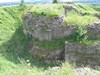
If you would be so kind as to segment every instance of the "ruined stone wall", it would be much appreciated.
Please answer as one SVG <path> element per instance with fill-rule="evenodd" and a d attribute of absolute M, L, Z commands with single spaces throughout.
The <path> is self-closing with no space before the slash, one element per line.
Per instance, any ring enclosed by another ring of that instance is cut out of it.
<path fill-rule="evenodd" d="M 63 18 L 65 17 L 61 16 L 56 16 L 49 18 L 43 15 L 39 15 L 37 16 L 31 13 L 27 13 L 27 14 L 24 18 L 24 28 L 23 26 L 24 29 L 23 30 L 24 34 L 28 36 L 32 36 L 34 38 L 38 38 L 40 40 L 48 40 L 49 41 L 53 38 L 59 38 L 72 35 L 75 31 L 75 27 L 71 25 L 68 25 L 63 22 Z"/>
<path fill-rule="evenodd" d="M 100 23 L 91 23 L 93 24 L 88 24 L 86 27 L 87 31 L 87 35 L 90 39 L 95 40 L 96 40 L 100 39 Z"/>
<path fill-rule="evenodd" d="M 42 59 L 47 63 L 56 63 L 56 64 L 64 60 L 65 56 L 64 53 L 64 49 L 60 48 L 59 50 L 59 48 L 53 49 L 48 49 L 42 48 L 38 46 L 33 45 L 32 49 L 30 50 L 30 54 L 34 57 L 39 58 L 37 59 Z"/>
<path fill-rule="evenodd" d="M 76 27 L 72 25 L 68 25 L 63 22 L 64 18 L 63 16 L 57 16 L 51 17 L 49 18 L 44 15 L 37 15 L 39 16 L 32 14 L 34 13 L 27 13 L 23 20 L 24 20 L 24 24 L 23 31 L 25 35 L 29 37 L 38 38 L 40 40 L 47 40 L 49 41 L 53 38 L 59 38 L 72 35 L 72 33 L 73 35 L 75 31 L 76 33 Z M 88 38 L 95 40 L 100 39 L 100 23 L 92 23 L 87 25 L 86 24 L 86 28 L 85 26 L 87 33 L 85 34 L 89 37 Z"/>
<path fill-rule="evenodd" d="M 64 60 L 69 61 L 83 64 L 100 65 L 100 44 L 92 44 L 90 45 L 77 43 L 73 43 L 65 42 L 65 52 L 64 49 L 48 49 L 40 48 L 37 46 L 33 46 L 33 47 L 30 52 L 33 56 L 41 59 L 48 60 L 53 60 L 51 61 L 66 59 Z M 63 22 L 64 17 L 60 16 L 56 16 L 52 17 L 49 18 L 44 15 L 37 15 L 39 16 L 32 14 L 34 13 L 27 13 L 27 15 L 23 18 L 24 22 L 23 31 L 26 36 L 33 38 L 38 38 L 40 40 L 46 40 L 50 41 L 54 38 L 60 38 L 74 34 L 75 31 L 76 33 L 76 27 L 72 25 L 68 25 Z M 87 30 L 86 36 L 92 40 L 96 40 L 100 39 L 100 23 L 91 23 L 93 24 L 88 24 L 86 27 L 86 32 Z"/>
<path fill-rule="evenodd" d="M 100 65 L 100 44 L 97 44 L 93 45 L 95 44 L 90 45 L 77 43 L 70 43 L 66 41 L 65 44 L 65 60 L 68 61 L 74 62 L 82 64 L 87 64 L 96 65 Z"/>

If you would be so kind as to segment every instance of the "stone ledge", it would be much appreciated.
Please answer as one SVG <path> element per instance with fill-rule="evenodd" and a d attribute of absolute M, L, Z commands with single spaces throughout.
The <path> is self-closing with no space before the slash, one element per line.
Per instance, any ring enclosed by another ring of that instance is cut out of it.
<path fill-rule="evenodd" d="M 100 44 L 93 45 L 92 43 L 92 45 L 84 44 L 74 43 L 70 43 L 66 41 L 65 44 L 65 60 L 67 61 L 79 63 L 84 64 L 96 65 L 100 65 L 100 56 L 99 57 L 100 54 Z M 99 55 L 97 55 L 98 53 Z M 83 54 L 85 55 L 82 55 Z M 95 55 L 92 55 L 93 54 Z"/>
<path fill-rule="evenodd" d="M 64 49 L 58 49 L 60 48 L 56 49 L 47 49 L 41 48 L 37 46 L 34 46 L 33 44 L 33 48 L 30 50 L 30 54 L 34 57 L 38 58 L 39 59 L 43 59 L 45 61 L 57 61 L 55 60 L 59 61 L 63 61 L 65 56 L 64 55 Z"/>

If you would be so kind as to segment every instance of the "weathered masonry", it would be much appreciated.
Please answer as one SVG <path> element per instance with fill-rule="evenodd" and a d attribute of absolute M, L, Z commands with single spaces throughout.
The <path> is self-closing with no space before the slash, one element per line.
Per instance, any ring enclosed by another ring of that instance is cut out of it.
<path fill-rule="evenodd" d="M 41 15 L 37 16 L 30 13 L 29 13 L 25 16 L 24 20 L 25 22 L 24 26 L 24 30 L 23 30 L 25 35 L 31 36 L 33 38 L 38 38 L 40 40 L 48 40 L 49 41 L 53 39 L 54 38 L 59 38 L 67 36 L 69 36 L 75 32 L 75 27 L 72 25 L 68 25 L 63 22 L 63 17 L 59 16 L 55 16 L 50 18 L 45 17 L 47 16 Z"/>
<path fill-rule="evenodd" d="M 52 62 L 53 61 L 57 61 L 57 62 L 65 59 L 67 61 L 79 63 L 86 64 L 96 65 L 100 65 L 100 46 L 99 42 L 98 44 L 86 44 L 78 43 L 68 42 L 66 39 L 65 44 L 65 48 L 58 49 L 60 48 L 52 49 L 47 50 L 49 49 L 47 49 L 38 47 L 38 44 L 36 47 L 33 42 L 33 46 L 31 50 L 30 51 L 30 52 L 33 56 L 38 58 L 43 59 L 46 61 L 50 61 L 49 60 Z M 23 18 L 24 22 L 23 31 L 26 36 L 31 38 L 34 39 L 36 38 L 40 40 L 41 41 L 45 40 L 50 41 L 54 38 L 58 38 L 69 37 L 71 35 L 76 34 L 74 33 L 78 30 L 77 29 L 74 25 L 69 25 L 65 23 L 64 22 L 64 17 L 62 16 L 57 16 L 51 17 L 49 18 L 44 15 L 38 15 L 38 16 L 32 13 L 27 13 L 25 17 Z M 100 23 L 94 23 L 86 25 L 85 30 L 87 31 L 86 36 L 88 36 L 89 39 L 94 40 L 99 40 L 100 38 Z"/>
<path fill-rule="evenodd" d="M 65 44 L 65 60 L 73 62 L 87 64 L 96 65 L 100 65 L 100 44 L 97 44 L 93 45 L 95 44 L 90 45 L 77 43 L 70 43 L 66 41 Z"/>

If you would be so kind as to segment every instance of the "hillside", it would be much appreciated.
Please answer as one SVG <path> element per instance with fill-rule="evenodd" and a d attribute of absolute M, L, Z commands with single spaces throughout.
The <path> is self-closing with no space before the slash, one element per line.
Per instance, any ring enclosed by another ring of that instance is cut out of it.
<path fill-rule="evenodd" d="M 14 6 L 2 7 L 0 7 L 0 75 L 28 75 L 26 74 L 35 75 L 42 75 L 46 73 L 45 70 L 48 70 L 49 66 L 51 68 L 55 65 L 49 64 L 47 64 L 40 60 L 32 57 L 29 53 L 28 51 L 30 50 L 32 44 L 31 39 L 26 37 L 23 32 L 23 22 L 22 17 L 29 11 L 38 16 L 39 15 L 45 15 L 49 18 L 53 16 L 61 15 L 62 14 L 63 6 L 65 4 L 58 4 L 60 5 L 54 4 L 47 4 L 41 5 L 42 4 L 38 5 L 26 5 L 25 10 L 21 10 L 23 9 L 18 5 Z M 100 7 L 98 6 L 94 6 L 85 4 L 75 3 L 77 4 L 67 5 L 68 7 L 72 6 L 73 10 L 69 10 L 67 14 L 65 15 L 67 16 L 64 21 L 67 24 L 72 24 L 76 26 L 78 26 L 80 31 L 78 35 L 76 34 L 74 38 L 68 38 L 69 41 L 70 39 L 75 42 L 80 41 L 87 43 L 89 42 L 87 40 L 83 41 L 85 39 L 83 38 L 82 38 L 83 40 L 80 39 L 81 34 L 84 34 L 82 29 L 82 31 L 81 32 L 82 27 L 83 27 L 88 24 L 94 22 L 100 22 L 100 15 L 99 17 L 100 11 Z M 63 42 L 62 41 L 59 42 L 55 41 L 55 40 L 50 43 L 46 42 L 42 43 L 39 41 L 39 43 L 36 39 L 35 41 L 37 44 L 48 49 L 49 48 L 61 47 L 61 49 L 64 45 L 63 43 L 64 43 L 66 39 L 64 39 Z M 67 65 L 65 64 L 62 65 L 63 71 L 61 70 L 59 71 L 58 69 L 57 73 L 53 74 L 55 73 L 51 72 L 51 75 L 64 75 L 68 74 L 69 75 L 73 75 L 72 69 L 67 62 Z M 92 40 L 92 44 L 94 42 L 99 43 L 99 40 Z M 68 70 L 69 71 L 65 72 L 66 68 L 63 68 L 65 66 L 66 66 Z M 48 74 L 45 75 L 49 75 L 49 73 L 47 72 Z M 91 44 L 91 40 L 89 40 L 90 42 Z M 57 45 L 55 44 L 58 43 Z"/>

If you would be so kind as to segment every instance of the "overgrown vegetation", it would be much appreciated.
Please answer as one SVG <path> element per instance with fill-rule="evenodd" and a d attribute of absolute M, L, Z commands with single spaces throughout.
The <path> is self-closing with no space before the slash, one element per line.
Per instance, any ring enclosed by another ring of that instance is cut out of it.
<path fill-rule="evenodd" d="M 49 65 L 48 65 L 41 61 L 34 58 L 28 54 L 28 51 L 30 46 L 27 45 L 29 45 L 31 40 L 25 37 L 22 30 L 22 16 L 23 12 L 20 6 L 10 6 L 8 7 L 0 7 L 0 75 L 28 75 L 26 74 L 35 75 L 42 75 L 46 72 L 43 71 L 48 68 Z M 66 17 L 65 22 L 69 24 L 74 24 L 76 25 L 78 30 L 75 35 L 72 36 L 68 38 L 63 38 L 59 40 L 60 39 L 55 39 L 50 42 L 45 41 L 41 41 L 35 40 L 35 43 L 39 45 L 40 47 L 49 48 L 58 48 L 56 47 L 63 48 L 64 46 L 64 41 L 67 40 L 72 41 L 76 41 L 74 42 L 81 40 L 79 41 L 85 40 L 85 42 L 89 42 L 86 40 L 87 38 L 88 37 L 84 36 L 86 32 L 84 29 L 84 26 L 89 23 L 96 21 L 99 21 L 99 18 L 93 14 L 95 13 L 99 13 L 100 10 L 99 7 L 90 5 L 79 4 L 75 4 L 73 6 L 80 12 L 78 13 L 74 12 L 76 11 L 68 11 L 68 13 Z M 61 3 L 60 5 L 55 4 L 51 6 L 52 5 L 46 4 L 48 5 L 31 5 L 33 6 L 31 10 L 29 11 L 31 11 L 37 15 L 42 15 L 40 14 L 46 15 L 49 17 L 50 17 L 62 14 L 63 7 Z M 69 64 L 61 66 L 63 70 L 59 70 L 55 72 L 52 73 L 52 72 L 45 74 L 48 75 L 73 75 L 72 69 L 69 65 Z M 24 9 L 30 8 L 30 4 L 29 6 L 27 5 Z M 94 42 L 96 43 L 100 43 L 98 40 Z M 26 63 L 26 61 L 27 60 L 30 60 L 30 62 Z M 93 43 L 93 41 L 89 41 L 91 43 Z M 23 62 L 22 63 L 23 59 L 22 61 L 23 58 L 25 61 Z M 26 12 L 25 10 L 24 14 Z M 20 60 L 18 59 L 21 59 L 21 62 Z M 31 64 L 31 65 L 28 64 L 32 63 Z"/>
<path fill-rule="evenodd" d="M 58 0 L 53 0 L 53 3 L 58 3 Z"/>
<path fill-rule="evenodd" d="M 34 38 L 33 43 L 35 42 L 35 45 L 39 45 L 37 46 L 42 47 L 48 49 L 53 49 L 60 48 L 64 48 L 64 44 L 67 39 L 68 41 L 68 38 L 66 37 L 63 38 L 53 39 L 50 41 L 45 41 L 47 40 L 41 41 L 37 40 L 39 39 L 35 39 Z"/>
<path fill-rule="evenodd" d="M 50 42 L 46 41 L 37 41 L 36 43 L 40 46 L 44 47 L 45 48 L 53 48 L 60 47 L 60 48 L 64 47 L 64 41 L 66 40 L 76 42 L 84 43 L 89 44 L 94 43 L 94 41 L 90 39 L 89 40 L 87 36 L 86 35 L 87 30 L 86 32 L 85 27 L 85 26 L 91 23 L 96 22 L 100 22 L 100 20 L 98 16 L 99 14 L 99 7 L 91 5 L 78 3 L 74 3 L 76 4 L 62 4 L 56 5 L 58 4 L 54 4 L 51 6 L 50 4 L 42 5 L 33 5 L 31 12 L 34 14 L 39 15 L 44 15 L 50 17 L 54 16 L 58 16 L 62 14 L 63 12 L 63 8 L 64 10 L 63 6 L 67 6 L 72 8 L 73 9 L 69 9 L 66 14 L 65 17 L 65 23 L 67 23 L 67 24 L 76 26 L 76 30 L 77 30 L 74 35 L 72 35 L 69 37 L 61 39 L 54 39 Z M 56 42 L 58 41 L 56 40 L 62 40 L 60 41 Z M 99 43 L 98 41 L 97 43 Z"/>
<path fill-rule="evenodd" d="M 6 72 L 1 74 L 6 75 L 74 75 L 74 73 L 73 73 L 71 65 L 70 65 L 67 63 L 63 63 L 60 68 L 62 69 L 56 69 L 52 70 L 52 68 L 48 68 L 48 70 L 44 70 L 41 68 L 39 69 L 34 66 L 35 67 L 31 67 L 30 63 L 25 61 L 21 61 L 21 64 L 13 69 L 7 70 L 6 71 Z M 20 66 L 20 67 L 19 68 L 19 66 Z"/>
<path fill-rule="evenodd" d="M 46 4 L 42 5 L 41 4 L 39 5 L 33 5 L 33 9 L 32 7 L 31 12 L 33 12 L 33 14 L 40 15 L 45 15 L 49 17 L 60 15 L 61 15 L 63 9 L 62 5 L 56 5 L 58 4 L 50 5 L 51 4 L 44 5 Z"/>
<path fill-rule="evenodd" d="M 21 1 L 20 6 L 23 6 L 24 4 L 24 0 L 19 0 Z"/>
<path fill-rule="evenodd" d="M 79 14 L 73 12 L 69 12 L 67 18 L 66 16 L 65 22 L 69 24 L 73 24 L 79 26 L 84 26 L 91 23 L 100 21 L 98 18 L 93 15 L 87 15 L 81 16 L 83 15 Z"/>

